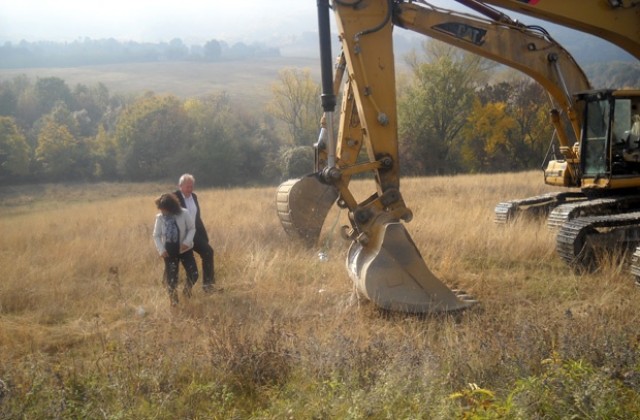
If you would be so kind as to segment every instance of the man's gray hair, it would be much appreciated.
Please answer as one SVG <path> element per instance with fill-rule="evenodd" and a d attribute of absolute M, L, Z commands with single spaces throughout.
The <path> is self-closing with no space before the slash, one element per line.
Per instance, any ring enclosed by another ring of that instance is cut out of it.
<path fill-rule="evenodd" d="M 188 173 L 184 173 L 179 179 L 179 186 L 183 185 L 186 181 L 190 181 L 195 184 L 195 177 L 192 175 Z"/>

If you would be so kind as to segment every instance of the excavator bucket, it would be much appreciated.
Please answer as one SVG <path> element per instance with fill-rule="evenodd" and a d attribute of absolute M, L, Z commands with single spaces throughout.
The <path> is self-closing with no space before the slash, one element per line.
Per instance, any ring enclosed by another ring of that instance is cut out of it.
<path fill-rule="evenodd" d="M 347 268 L 358 292 L 383 309 L 412 313 L 432 313 L 461 310 L 469 307 L 477 302 L 463 292 L 453 291 L 446 286 L 430 271 L 409 234 L 401 222 L 390 222 L 380 227 L 380 234 L 377 234 L 364 245 L 354 240 L 349 250 L 347 260 Z"/>
<path fill-rule="evenodd" d="M 290 236 L 301 239 L 310 246 L 315 245 L 320 235 L 324 221 L 331 207 L 338 197 L 338 192 L 334 187 L 320 182 L 317 174 L 311 174 L 302 178 L 289 180 L 280 185 L 277 191 L 277 212 L 284 229 Z"/>

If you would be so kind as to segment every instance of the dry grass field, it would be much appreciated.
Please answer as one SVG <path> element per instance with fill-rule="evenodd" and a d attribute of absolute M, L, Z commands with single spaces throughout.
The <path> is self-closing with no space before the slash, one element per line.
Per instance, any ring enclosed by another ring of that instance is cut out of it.
<path fill-rule="evenodd" d="M 209 63 L 188 62 L 134 63 L 74 67 L 70 68 L 46 68 L 0 69 L 0 81 L 10 80 L 19 75 L 27 75 L 33 82 L 38 78 L 57 77 L 65 81 L 72 90 L 78 83 L 90 86 L 103 82 L 111 94 L 140 94 L 146 91 L 152 91 L 157 94 L 172 94 L 184 99 L 225 92 L 229 94 L 233 102 L 251 109 L 257 105 L 261 106 L 270 99 L 270 85 L 278 81 L 278 72 L 285 68 L 308 69 L 319 79 L 319 68 L 318 59 L 309 58 L 279 57 Z"/>
<path fill-rule="evenodd" d="M 337 232 L 346 215 L 336 209 L 329 215 L 319 249 L 309 250 L 286 239 L 275 212 L 275 188 L 202 189 L 197 192 L 215 251 L 217 280 L 225 291 L 208 297 L 197 284 L 193 297 L 172 308 L 161 283 L 163 266 L 151 242 L 155 197 L 174 188 L 169 184 L 90 184 L 0 188 L 0 267 L 0 418 L 158 418 L 351 419 L 552 418 L 640 418 L 640 362 L 637 303 L 639 291 L 624 268 L 612 262 L 593 274 L 577 276 L 555 256 L 553 235 L 541 224 L 523 220 L 506 229 L 493 226 L 493 208 L 498 201 L 545 192 L 539 173 L 403 179 L 402 192 L 415 217 L 407 227 L 433 272 L 449 285 L 462 287 L 482 302 L 477 307 L 455 315 L 418 316 L 381 312 L 368 302 L 356 300 L 345 266 L 347 245 Z M 368 195 L 370 184 L 360 181 L 352 183 L 359 194 Z M 327 262 L 317 258 L 320 248 L 328 254 Z"/>

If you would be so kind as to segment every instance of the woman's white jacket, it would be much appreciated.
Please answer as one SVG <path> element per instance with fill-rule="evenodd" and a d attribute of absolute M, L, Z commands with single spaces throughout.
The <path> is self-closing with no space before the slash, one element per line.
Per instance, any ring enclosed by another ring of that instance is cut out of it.
<path fill-rule="evenodd" d="M 182 207 L 181 213 L 175 216 L 176 221 L 179 229 L 180 239 L 180 243 L 186 245 L 189 249 L 193 248 L 193 241 L 196 229 L 194 220 L 188 210 Z M 158 252 L 161 256 L 165 251 L 165 242 L 166 238 L 165 225 L 165 218 L 161 212 L 156 215 L 155 224 L 153 234 L 154 241 Z"/>

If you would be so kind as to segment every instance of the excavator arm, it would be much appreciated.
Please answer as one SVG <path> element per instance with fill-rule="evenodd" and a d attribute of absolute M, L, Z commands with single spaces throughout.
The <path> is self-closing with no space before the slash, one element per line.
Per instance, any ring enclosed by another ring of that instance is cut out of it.
<path fill-rule="evenodd" d="M 297 231 L 310 244 L 317 238 L 309 237 L 309 233 L 319 234 L 321 226 L 309 227 L 325 216 L 336 197 L 338 205 L 348 210 L 350 225 L 343 228 L 343 236 L 352 241 L 347 258 L 348 271 L 359 293 L 380 307 L 389 310 L 418 313 L 460 310 L 476 302 L 464 293 L 451 290 L 431 273 L 404 226 L 413 217 L 400 194 L 400 171 L 398 155 L 395 62 L 392 45 L 393 17 L 396 2 L 389 0 L 335 0 L 332 7 L 340 37 L 342 50 L 335 77 L 326 77 L 332 71 L 327 52 L 331 44 L 327 39 L 329 23 L 324 17 L 329 9 L 329 1 L 319 0 L 318 5 L 321 50 L 323 115 L 321 134 L 317 145 L 316 172 L 301 179 L 285 182 L 278 190 L 278 213 L 287 232 Z M 359 201 L 351 192 L 349 184 L 352 175 L 370 173 L 376 188 L 368 198 Z M 332 139 L 333 91 L 340 83 L 343 73 L 346 77 L 343 90 L 337 140 Z"/>
<path fill-rule="evenodd" d="M 529 16 L 545 20 L 588 33 L 608 41 L 620 47 L 640 60 L 640 1 L 636 0 L 454 0 L 464 5 L 473 8 L 479 4 L 489 5 L 503 8 Z"/>
<path fill-rule="evenodd" d="M 337 165 L 324 169 L 324 181 L 335 186 L 339 193 L 339 203 L 348 209 L 351 226 L 345 229 L 345 234 L 352 242 L 347 259 L 347 268 L 358 292 L 384 309 L 421 313 L 463 309 L 474 303 L 468 296 L 452 291 L 431 273 L 402 222 L 411 220 L 412 216 L 400 193 L 395 78 L 395 61 L 392 45 L 394 2 L 383 0 L 365 0 L 361 1 L 334 1 L 333 8 L 347 70 L 348 78 L 339 127 Z M 376 191 L 363 201 L 358 201 L 349 190 L 348 183 L 352 175 L 365 172 L 372 173 Z M 357 162 L 359 148 L 363 148 L 367 158 L 364 162 Z"/>

